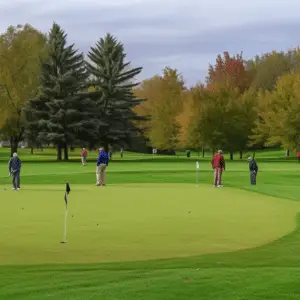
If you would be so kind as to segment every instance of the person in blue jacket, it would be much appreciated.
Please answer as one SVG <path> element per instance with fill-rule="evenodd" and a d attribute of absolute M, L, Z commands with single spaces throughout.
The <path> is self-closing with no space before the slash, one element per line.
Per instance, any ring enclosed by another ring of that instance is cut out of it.
<path fill-rule="evenodd" d="M 109 159 L 108 155 L 103 147 L 102 146 L 99 150 L 99 153 L 97 161 L 96 174 L 96 181 L 97 179 L 96 185 L 99 186 L 105 186 L 106 182 L 106 169 L 108 165 L 109 161 Z"/>
<path fill-rule="evenodd" d="M 13 157 L 9 160 L 8 170 L 9 168 L 9 175 L 13 177 L 12 178 L 13 190 L 20 190 L 20 177 L 21 165 L 21 161 L 19 158 L 17 153 L 13 153 Z"/>

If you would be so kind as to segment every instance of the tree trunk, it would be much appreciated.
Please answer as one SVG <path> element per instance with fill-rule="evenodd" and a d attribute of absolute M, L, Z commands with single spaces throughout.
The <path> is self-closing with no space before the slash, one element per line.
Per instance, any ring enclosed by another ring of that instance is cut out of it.
<path fill-rule="evenodd" d="M 230 160 L 233 160 L 233 152 L 230 152 Z"/>
<path fill-rule="evenodd" d="M 57 161 L 61 161 L 62 159 L 62 149 L 61 145 L 57 145 Z"/>
<path fill-rule="evenodd" d="M 286 149 L 286 155 L 284 156 L 289 157 L 290 153 L 289 149 Z"/>
<path fill-rule="evenodd" d="M 239 153 L 240 155 L 240 159 L 243 159 L 243 152 L 241 150 Z"/>
<path fill-rule="evenodd" d="M 105 140 L 103 146 L 105 151 L 108 153 L 109 151 L 109 143 L 106 141 Z"/>
<path fill-rule="evenodd" d="M 205 150 L 203 146 L 202 148 L 202 155 L 203 159 L 205 155 Z"/>
<path fill-rule="evenodd" d="M 69 151 L 68 146 L 67 144 L 64 144 L 64 161 L 68 161 L 69 159 L 68 154 L 68 149 Z"/>
<path fill-rule="evenodd" d="M 11 153 L 11 158 L 13 155 L 13 153 L 17 152 L 18 148 L 19 140 L 15 137 L 10 137 L 10 141 Z"/>

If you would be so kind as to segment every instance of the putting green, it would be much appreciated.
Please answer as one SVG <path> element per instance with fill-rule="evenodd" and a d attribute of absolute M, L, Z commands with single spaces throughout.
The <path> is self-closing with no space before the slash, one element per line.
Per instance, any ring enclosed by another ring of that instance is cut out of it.
<path fill-rule="evenodd" d="M 68 244 L 60 244 L 63 232 L 64 208 L 64 186 L 47 185 L 25 186 L 22 191 L 0 190 L 0 264 L 76 263 L 84 263 L 151 259 L 189 256 L 207 253 L 233 251 L 262 245 L 278 238 L 293 230 L 296 225 L 295 216 L 300 207 L 297 203 L 230 188 L 216 189 L 209 186 L 158 184 L 137 185 L 113 185 L 103 188 L 84 185 L 73 185 L 69 200 Z"/>

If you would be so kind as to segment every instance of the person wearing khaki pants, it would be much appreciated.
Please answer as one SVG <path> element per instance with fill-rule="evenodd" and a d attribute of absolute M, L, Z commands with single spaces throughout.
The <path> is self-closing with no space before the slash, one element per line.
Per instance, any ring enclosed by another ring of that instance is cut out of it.
<path fill-rule="evenodd" d="M 108 167 L 104 164 L 99 164 L 101 165 L 97 166 L 96 174 L 97 182 L 97 186 L 101 186 L 105 185 L 106 173 L 105 175 L 106 167 Z"/>
<path fill-rule="evenodd" d="M 104 148 L 101 147 L 99 150 L 99 154 L 97 162 L 96 173 L 96 185 L 99 186 L 105 186 L 106 182 L 106 169 L 108 165 L 109 159 L 107 154 L 104 149 Z"/>

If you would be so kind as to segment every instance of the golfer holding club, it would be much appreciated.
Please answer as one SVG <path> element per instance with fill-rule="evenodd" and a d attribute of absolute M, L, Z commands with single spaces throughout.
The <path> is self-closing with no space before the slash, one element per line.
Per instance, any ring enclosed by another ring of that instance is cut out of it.
<path fill-rule="evenodd" d="M 105 172 L 108 165 L 109 159 L 108 155 L 105 151 L 103 147 L 102 146 L 99 150 L 99 154 L 97 162 L 96 173 L 96 181 L 97 179 L 96 185 L 99 186 L 105 186 L 105 182 L 106 176 Z"/>
<path fill-rule="evenodd" d="M 20 175 L 21 165 L 21 161 L 19 158 L 17 153 L 13 153 L 13 157 L 10 159 L 9 164 L 9 175 L 13 177 L 12 178 L 13 190 L 20 190 Z"/>

